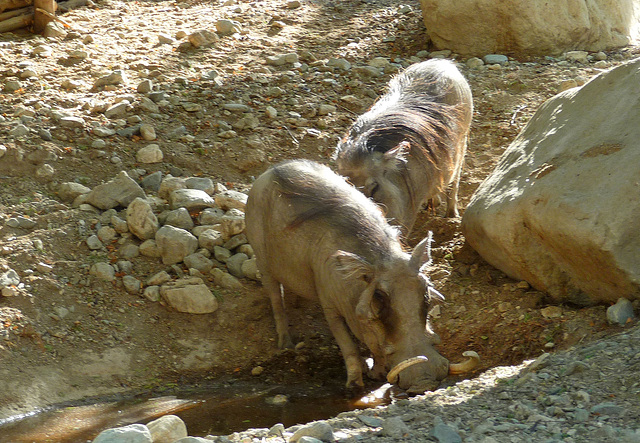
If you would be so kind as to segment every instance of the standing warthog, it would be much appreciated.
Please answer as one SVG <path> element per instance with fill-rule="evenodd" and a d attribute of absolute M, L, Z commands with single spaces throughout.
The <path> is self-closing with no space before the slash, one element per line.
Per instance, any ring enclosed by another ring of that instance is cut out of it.
<path fill-rule="evenodd" d="M 383 206 L 390 222 L 399 226 L 405 235 L 412 229 L 419 211 L 428 200 L 436 198 L 446 191 L 447 217 L 458 217 L 457 198 L 459 182 L 473 110 L 472 94 L 468 83 L 453 63 L 446 60 L 430 60 L 412 65 L 390 81 L 387 93 L 380 98 L 369 111 L 359 117 L 339 144 L 334 155 L 339 173 L 345 176 L 367 196 Z"/>
<path fill-rule="evenodd" d="M 363 361 L 351 334 L 367 345 L 375 360 L 374 373 L 380 376 L 393 367 L 391 375 L 400 387 L 418 392 L 434 387 L 448 372 L 449 362 L 435 350 L 427 333 L 427 312 L 430 297 L 437 292 L 431 288 L 429 281 L 420 271 L 428 255 L 430 238 L 424 239 L 410 255 L 404 251 L 398 236 L 398 229 L 389 225 L 378 206 L 327 167 L 308 161 L 286 161 L 269 169 L 256 180 L 249 194 L 246 209 L 246 233 L 255 253 L 263 284 L 271 300 L 280 347 L 292 347 L 281 286 L 303 297 L 319 300 L 329 326 L 343 354 L 348 374 L 347 387 L 363 386 Z M 461 369 L 451 365 L 454 372 Z"/>

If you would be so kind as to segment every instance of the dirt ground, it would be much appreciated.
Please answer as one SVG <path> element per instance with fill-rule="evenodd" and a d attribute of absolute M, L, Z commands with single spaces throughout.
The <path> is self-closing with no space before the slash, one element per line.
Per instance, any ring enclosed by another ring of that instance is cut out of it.
<path fill-rule="evenodd" d="M 90 264 L 103 260 L 118 261 L 119 242 L 92 253 L 84 243 L 97 224 L 99 213 L 83 212 L 62 202 L 55 192 L 60 182 L 77 181 L 91 188 L 114 177 L 121 170 L 145 169 L 143 176 L 158 170 L 176 175 L 208 177 L 242 191 L 269 165 L 284 159 L 303 157 L 329 164 L 333 147 L 357 116 L 383 92 L 390 75 L 356 81 L 348 73 L 334 72 L 329 83 L 310 73 L 266 65 L 267 56 L 295 52 L 312 67 L 314 59 L 343 58 L 361 66 L 377 56 L 409 64 L 419 51 L 430 50 L 417 1 L 404 2 L 408 9 L 391 0 L 304 1 L 294 10 L 281 0 L 227 2 L 101 1 L 60 15 L 71 27 L 65 36 L 48 40 L 22 32 L 0 35 L 0 80 L 17 79 L 26 65 L 37 73 L 35 78 L 21 79 L 22 87 L 14 92 L 3 91 L 0 103 L 0 144 L 23 151 L 23 161 L 7 155 L 0 157 L 0 274 L 12 268 L 23 282 L 15 295 L 0 298 L 0 418 L 64 401 L 124 391 L 146 392 L 233 376 L 277 383 L 307 382 L 317 386 L 347 379 L 342 360 L 316 303 L 302 300 L 290 310 L 292 327 L 300 344 L 295 351 L 277 351 L 271 308 L 258 283 L 245 279 L 241 291 L 229 291 L 210 285 L 220 299 L 220 310 L 210 315 L 186 315 L 125 291 L 120 278 L 116 284 L 101 283 L 88 276 Z M 483 358 L 479 371 L 498 365 L 509 365 L 617 331 L 606 323 L 605 306 L 548 308 L 552 301 L 523 282 L 514 281 L 484 262 L 465 242 L 458 220 L 423 212 L 409 241 L 412 246 L 431 229 L 435 239 L 431 278 L 446 300 L 431 310 L 433 327 L 443 340 L 438 351 L 455 362 L 465 350 L 475 350 Z M 475 112 L 460 193 L 463 210 L 477 186 L 491 172 L 501 154 L 543 101 L 556 94 L 566 80 L 582 83 L 601 71 L 593 66 L 562 62 L 560 58 L 516 59 L 500 69 L 470 69 L 457 57 L 473 89 Z M 110 136 L 102 148 L 95 148 L 92 126 L 111 124 L 101 113 L 91 113 L 92 106 L 127 94 L 139 98 L 136 87 L 144 76 L 152 77 L 156 86 L 182 101 L 202 104 L 204 111 L 192 113 L 175 104 L 162 111 L 171 118 L 155 120 L 135 107 L 127 114 L 154 125 L 165 156 L 162 164 L 139 165 L 134 154 L 148 142 L 138 137 Z M 180 42 L 157 44 L 159 34 L 175 37 L 178 31 L 214 30 L 219 18 L 239 20 L 243 32 L 222 38 L 211 47 L 179 51 Z M 260 116 L 259 128 L 238 130 L 235 138 L 221 138 L 221 120 L 232 124 L 236 118 L 219 107 L 228 102 L 244 102 Z M 92 89 L 93 83 L 103 72 L 118 69 L 126 73 L 130 83 L 101 90 Z M 137 256 L 132 274 L 143 281 L 167 267 L 157 260 Z M 84 130 L 67 129 L 54 122 L 49 111 L 57 109 L 85 118 Z M 17 138 L 9 136 L 24 108 L 36 111 L 27 136 Z M 608 68 L 638 55 L 638 47 L 607 52 Z M 37 222 L 34 229 L 11 228 L 5 221 L 21 215 Z M 323 117 L 308 110 L 319 103 L 335 104 L 337 111 Z M 38 177 L 36 171 L 46 159 L 55 169 L 52 177 Z M 169 138 L 174 125 L 182 123 L 192 137 Z M 34 56 L 32 49 L 44 43 L 54 49 L 51 57 Z M 88 58 L 79 61 L 68 55 L 78 48 L 89 52 Z M 271 120 L 261 117 L 269 104 L 281 115 Z M 213 70 L 219 74 L 215 81 L 202 80 L 202 73 Z M 60 87 L 65 78 L 79 83 L 77 90 Z M 300 114 L 306 124 L 291 124 L 292 112 Z M 53 135 L 44 141 L 37 132 L 44 127 Z M 283 91 L 278 98 L 267 90 L 275 85 Z M 264 369 L 260 375 L 250 375 L 258 365 Z M 354 94 L 358 102 L 339 99 Z M 82 43 L 89 34 L 94 41 Z"/>

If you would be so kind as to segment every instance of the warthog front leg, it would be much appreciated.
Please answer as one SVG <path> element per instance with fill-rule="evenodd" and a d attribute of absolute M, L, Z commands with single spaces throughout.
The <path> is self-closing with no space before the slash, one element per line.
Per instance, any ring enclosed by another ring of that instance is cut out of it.
<path fill-rule="evenodd" d="M 278 346 L 280 349 L 289 348 L 293 348 L 293 344 L 288 327 L 288 320 L 285 312 L 284 303 L 284 296 L 280 283 L 268 275 L 262 274 L 262 283 L 270 299 L 276 325 L 276 329 L 278 336 Z"/>
<path fill-rule="evenodd" d="M 363 379 L 363 362 L 357 347 L 350 334 L 344 319 L 335 309 L 323 307 L 324 313 L 330 329 L 339 346 L 344 359 L 347 372 L 347 378 L 346 387 L 350 389 L 364 386 Z"/>

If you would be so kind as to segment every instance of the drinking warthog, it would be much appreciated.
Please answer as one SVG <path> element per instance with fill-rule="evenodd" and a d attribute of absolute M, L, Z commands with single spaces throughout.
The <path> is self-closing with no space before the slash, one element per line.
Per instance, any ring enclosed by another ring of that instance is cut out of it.
<path fill-rule="evenodd" d="M 473 110 L 472 94 L 468 83 L 453 63 L 446 60 L 430 60 L 412 65 L 391 80 L 386 94 L 379 98 L 369 111 L 359 117 L 344 138 L 338 145 L 334 155 L 339 173 L 345 176 L 366 195 L 382 205 L 390 222 L 399 226 L 405 235 L 411 230 L 422 205 L 431 199 L 439 199 L 441 193 L 446 192 L 447 217 L 458 217 L 457 196 L 460 177 Z"/>
<path fill-rule="evenodd" d="M 410 254 L 404 251 L 399 239 L 398 229 L 389 225 L 378 206 L 328 168 L 313 162 L 300 160 L 284 162 L 271 168 L 258 178 L 250 191 L 246 207 L 246 233 L 255 253 L 263 284 L 271 300 L 280 348 L 293 346 L 285 313 L 282 287 L 304 297 L 319 300 L 329 326 L 343 354 L 348 374 L 347 387 L 363 386 L 363 361 L 351 334 L 367 345 L 375 360 L 374 372 L 380 376 L 393 367 L 390 378 L 404 389 L 420 392 L 433 387 L 448 374 L 449 362 L 435 350 L 427 333 L 427 311 L 430 299 L 436 292 L 420 271 L 428 256 L 430 238 L 424 239 Z M 460 367 L 450 365 L 453 372 L 460 371 Z"/>

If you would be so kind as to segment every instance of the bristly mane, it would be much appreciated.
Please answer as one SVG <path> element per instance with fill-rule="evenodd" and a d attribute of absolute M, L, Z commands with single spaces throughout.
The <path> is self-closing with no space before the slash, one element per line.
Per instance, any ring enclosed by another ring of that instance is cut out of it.
<path fill-rule="evenodd" d="M 454 139 L 461 111 L 457 107 L 439 102 L 437 98 L 416 94 L 404 94 L 394 93 L 375 104 L 373 108 L 358 119 L 350 131 L 345 141 L 350 141 L 354 144 L 346 153 L 355 162 L 370 156 L 374 152 L 384 153 L 394 148 L 403 141 L 409 141 L 413 155 L 433 164 L 446 164 L 453 161 L 451 149 L 455 146 Z M 415 150 L 421 151 L 419 156 Z"/>
<path fill-rule="evenodd" d="M 373 252 L 381 253 L 387 250 L 389 241 L 397 241 L 399 234 L 398 229 L 389 225 L 378 207 L 371 201 L 327 167 L 310 161 L 297 161 L 283 162 L 273 167 L 276 182 L 283 196 L 289 200 L 295 213 L 287 228 L 294 228 L 308 221 L 321 220 L 330 228 L 334 229 L 347 238 L 357 238 Z M 289 166 L 295 164 L 295 169 Z"/>

